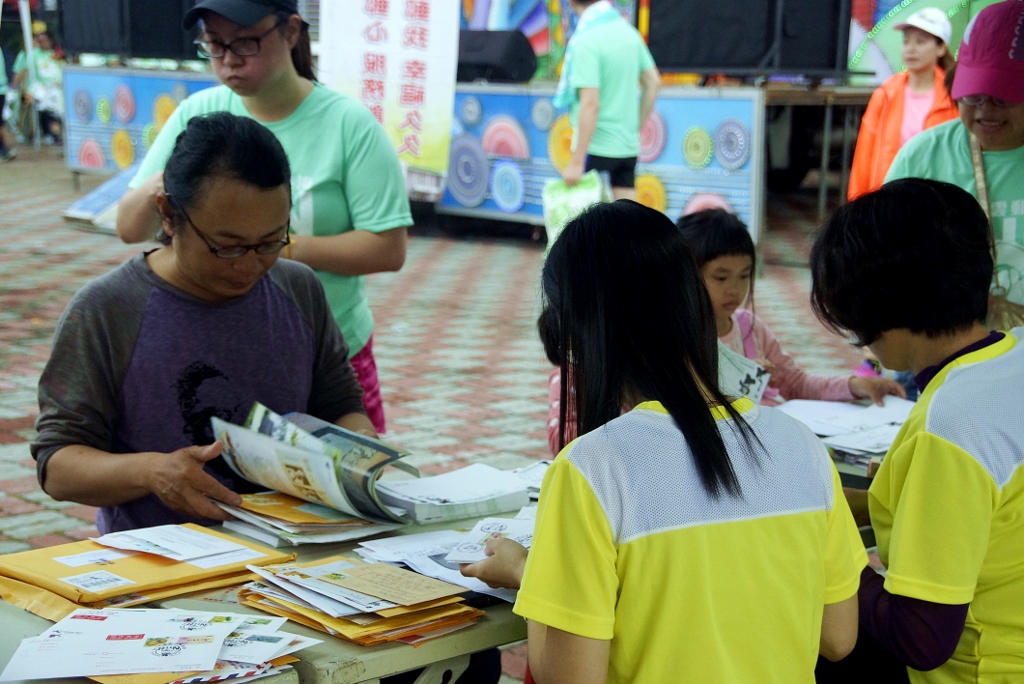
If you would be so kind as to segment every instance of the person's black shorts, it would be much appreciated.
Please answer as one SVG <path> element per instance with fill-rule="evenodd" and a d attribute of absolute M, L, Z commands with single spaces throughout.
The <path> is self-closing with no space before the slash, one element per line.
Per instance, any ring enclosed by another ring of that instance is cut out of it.
<path fill-rule="evenodd" d="M 4 120 L 3 113 L 5 107 L 7 94 L 0 94 L 0 127 L 4 127 L 3 126 L 5 122 Z"/>
<path fill-rule="evenodd" d="M 611 186 L 616 187 L 633 188 L 635 184 L 635 170 L 637 157 L 621 158 L 613 158 L 594 155 L 588 155 L 586 160 L 585 171 L 595 170 L 609 174 Z"/>

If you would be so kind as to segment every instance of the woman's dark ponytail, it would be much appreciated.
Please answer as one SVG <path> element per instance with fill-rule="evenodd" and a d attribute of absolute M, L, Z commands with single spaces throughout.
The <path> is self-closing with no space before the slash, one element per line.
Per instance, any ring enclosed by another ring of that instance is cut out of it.
<path fill-rule="evenodd" d="M 291 51 L 291 58 L 295 69 L 298 75 L 313 82 L 318 82 L 313 69 L 313 63 L 311 47 L 311 42 L 308 23 L 302 20 L 298 41 Z"/>

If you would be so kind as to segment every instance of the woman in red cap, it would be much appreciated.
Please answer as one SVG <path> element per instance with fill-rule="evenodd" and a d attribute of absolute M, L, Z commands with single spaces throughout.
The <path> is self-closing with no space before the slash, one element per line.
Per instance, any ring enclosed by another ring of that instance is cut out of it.
<path fill-rule="evenodd" d="M 926 129 L 956 118 L 957 111 L 944 84 L 945 74 L 955 63 L 949 49 L 952 27 L 944 11 L 929 6 L 916 12 L 905 21 L 898 23 L 893 29 L 903 31 L 902 58 L 906 71 L 891 76 L 873 93 L 863 117 L 858 135 L 848 187 L 848 198 L 852 199 L 880 187 L 899 149 L 911 138 Z"/>
<path fill-rule="evenodd" d="M 185 30 L 198 26 L 197 51 L 211 61 L 213 71 L 223 85 L 198 92 L 183 100 L 158 135 L 121 202 L 117 218 L 117 233 L 127 243 L 151 239 L 159 228 L 155 197 L 162 189 L 162 171 L 176 138 L 191 117 L 222 111 L 253 118 L 272 131 L 284 147 L 292 168 L 291 246 L 281 255 L 313 267 L 322 283 L 335 318 L 351 350 L 351 360 L 364 391 L 364 405 L 378 433 L 385 430 L 384 414 L 372 345 L 373 319 L 364 290 L 364 274 L 400 270 L 405 258 L 407 227 L 413 223 L 398 158 L 382 126 L 362 104 L 317 83 L 313 72 L 308 26 L 297 13 L 297 0 L 200 0 L 184 17 Z"/>
<path fill-rule="evenodd" d="M 960 48 L 952 85 L 952 95 L 959 109 L 959 121 L 951 121 L 924 132 L 909 142 L 898 154 L 887 176 L 886 181 L 908 177 L 918 177 L 950 182 L 971 192 L 990 216 L 997 248 L 997 282 L 1004 288 L 1010 303 L 1024 304 L 1024 0 L 1006 0 L 985 7 L 969 23 Z"/>

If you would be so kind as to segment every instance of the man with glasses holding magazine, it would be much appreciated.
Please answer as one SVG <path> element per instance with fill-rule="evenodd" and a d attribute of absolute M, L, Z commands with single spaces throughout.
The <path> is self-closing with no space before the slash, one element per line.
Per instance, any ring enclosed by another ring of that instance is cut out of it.
<path fill-rule="evenodd" d="M 363 392 L 348 359 L 349 349 L 332 315 L 320 283 L 310 267 L 280 257 L 289 245 L 291 173 L 283 147 L 269 130 L 252 119 L 222 112 L 193 118 L 177 138 L 152 208 L 161 220 L 160 248 L 140 254 L 82 288 L 72 299 L 56 327 L 52 354 L 40 379 L 38 435 L 32 446 L 41 486 L 52 497 L 100 507 L 97 523 L 100 533 L 190 521 L 209 524 L 228 517 L 212 500 L 239 506 L 239 494 L 263 489 L 237 476 L 219 456 L 223 446 L 212 438 L 211 416 L 241 424 L 256 400 L 278 413 L 304 412 L 365 435 L 377 436 L 362 404 Z"/>

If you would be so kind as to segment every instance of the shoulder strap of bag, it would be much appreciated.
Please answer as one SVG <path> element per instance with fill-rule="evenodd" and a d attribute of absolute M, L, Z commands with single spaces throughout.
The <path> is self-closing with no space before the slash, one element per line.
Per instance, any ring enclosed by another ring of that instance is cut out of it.
<path fill-rule="evenodd" d="M 980 143 L 973 133 L 969 133 L 971 156 L 978 200 L 988 220 L 994 271 L 994 292 L 1005 295 L 1005 291 L 999 286 L 998 277 L 998 268 L 997 249 L 991 216 L 987 183 L 985 173 L 984 162 Z"/>
<path fill-rule="evenodd" d="M 753 313 L 745 309 L 738 309 L 735 313 L 745 357 L 752 359 L 756 359 L 758 355 L 756 345 L 752 335 L 753 319 Z"/>
<path fill-rule="evenodd" d="M 989 198 L 982 151 L 980 143 L 974 134 L 969 133 L 971 156 L 978 200 L 987 217 L 991 218 L 989 202 Z"/>

